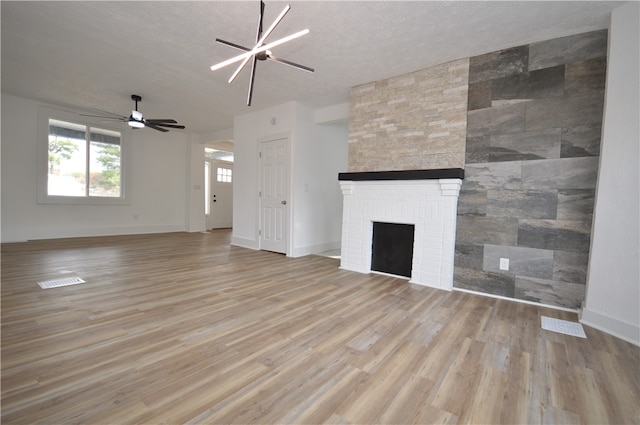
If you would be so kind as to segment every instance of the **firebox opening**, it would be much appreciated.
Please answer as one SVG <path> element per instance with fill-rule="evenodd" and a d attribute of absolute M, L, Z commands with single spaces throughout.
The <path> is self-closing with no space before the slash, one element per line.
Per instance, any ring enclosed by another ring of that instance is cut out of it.
<path fill-rule="evenodd" d="M 414 240 L 414 230 L 415 226 L 412 224 L 403 224 L 379 222 L 373 222 L 372 253 L 371 270 L 411 278 Z"/>

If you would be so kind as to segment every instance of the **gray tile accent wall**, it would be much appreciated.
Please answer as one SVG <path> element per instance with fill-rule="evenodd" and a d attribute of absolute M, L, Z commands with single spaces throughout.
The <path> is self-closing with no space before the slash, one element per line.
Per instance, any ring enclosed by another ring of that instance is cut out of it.
<path fill-rule="evenodd" d="M 454 286 L 477 291 L 567 308 L 578 308 L 584 298 L 595 190 L 598 169 L 605 86 L 607 31 L 601 30 L 512 48 L 469 59 L 469 81 L 465 176 L 459 198 L 455 258 Z M 510 270 L 504 271 L 499 269 L 499 258 L 510 258 Z"/>

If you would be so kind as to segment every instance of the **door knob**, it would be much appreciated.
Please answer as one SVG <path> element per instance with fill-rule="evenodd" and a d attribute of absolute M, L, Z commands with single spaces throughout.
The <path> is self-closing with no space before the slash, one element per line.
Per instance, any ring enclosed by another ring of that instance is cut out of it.
<path fill-rule="evenodd" d="M 282 206 L 283 205 L 286 205 L 288 203 L 286 202 L 288 201 L 285 200 L 281 201 Z"/>

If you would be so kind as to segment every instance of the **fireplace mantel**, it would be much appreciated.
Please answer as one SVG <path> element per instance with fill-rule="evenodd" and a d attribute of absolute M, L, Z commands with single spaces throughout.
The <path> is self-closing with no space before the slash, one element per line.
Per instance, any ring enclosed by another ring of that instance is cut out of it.
<path fill-rule="evenodd" d="M 447 169 L 435 169 L 413 170 L 389 171 L 357 172 L 351 172 L 339 173 L 338 181 L 371 181 L 402 180 L 416 180 L 439 179 L 464 179 L 464 170 L 459 168 L 449 168 Z"/>
<path fill-rule="evenodd" d="M 340 173 L 339 178 L 343 196 L 343 220 L 341 262 L 341 268 L 364 273 L 371 272 L 372 235 L 373 221 L 415 225 L 414 245 L 411 277 L 409 282 L 449 290 L 453 288 L 453 272 L 457 207 L 458 195 L 464 173 L 463 169 L 446 169 L 444 170 L 422 170 L 346 173 Z"/>

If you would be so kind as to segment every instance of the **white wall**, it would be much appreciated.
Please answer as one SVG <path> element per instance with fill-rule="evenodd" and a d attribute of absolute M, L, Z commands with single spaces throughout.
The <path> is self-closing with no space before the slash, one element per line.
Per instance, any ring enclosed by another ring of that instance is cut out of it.
<path fill-rule="evenodd" d="M 189 232 L 206 231 L 206 223 L 204 211 L 205 207 L 204 157 L 204 147 L 199 136 L 195 134 L 188 134 L 188 141 L 187 170 L 189 170 L 189 178 L 186 183 L 187 204 L 186 229 Z"/>
<path fill-rule="evenodd" d="M 329 125 L 314 125 L 314 111 L 299 106 L 296 111 L 296 129 L 294 133 L 296 141 L 293 147 L 293 177 L 292 181 L 293 205 L 293 245 L 292 256 L 301 256 L 340 248 L 342 224 L 342 195 L 338 180 L 338 173 L 347 171 L 348 155 L 348 122 Z"/>
<path fill-rule="evenodd" d="M 233 194 L 233 221 L 232 244 L 254 249 L 259 249 L 258 229 L 259 223 L 258 199 L 259 185 L 259 175 L 258 140 L 271 136 L 286 134 L 290 136 L 293 128 L 294 112 L 294 101 L 284 104 L 234 117 L 234 171 Z M 275 119 L 273 125 L 271 119 Z"/>
<path fill-rule="evenodd" d="M 613 11 L 611 19 L 607 76 L 607 86 L 600 161 L 592 235 L 592 240 L 585 306 L 582 311 L 581 322 L 612 334 L 640 346 L 640 143 L 639 118 L 640 38 L 639 30 L 640 3 L 633 2 L 624 4 Z"/>
<path fill-rule="evenodd" d="M 314 124 L 314 111 L 296 102 L 291 102 L 234 117 L 234 165 L 233 244 L 259 250 L 259 157 L 259 141 L 286 136 L 291 139 L 291 172 L 290 185 L 292 198 L 289 203 L 291 224 L 288 256 L 298 256 L 339 247 L 340 243 L 342 205 L 341 195 L 337 181 L 338 171 L 346 171 L 347 151 L 347 124 L 320 125 Z"/>
<path fill-rule="evenodd" d="M 131 167 L 130 205 L 113 206 L 79 205 L 42 205 L 36 203 L 36 181 L 37 111 L 39 103 L 28 99 L 2 94 L 2 192 L 1 196 L 2 226 L 2 242 L 21 241 L 32 239 L 179 231 L 185 230 L 187 202 L 186 194 L 188 154 L 187 135 L 178 132 L 160 133 L 150 130 L 128 131 L 130 145 Z"/>

